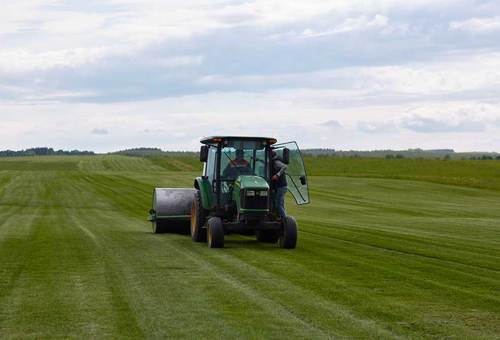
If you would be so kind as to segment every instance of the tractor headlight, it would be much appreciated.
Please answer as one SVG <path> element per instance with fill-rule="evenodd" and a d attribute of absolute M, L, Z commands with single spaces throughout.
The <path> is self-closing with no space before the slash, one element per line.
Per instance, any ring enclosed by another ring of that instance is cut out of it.
<path fill-rule="evenodd" d="M 262 191 L 260 191 L 260 196 L 265 197 L 269 196 L 268 195 L 268 191 L 266 190 Z"/>
<path fill-rule="evenodd" d="M 251 190 L 250 190 L 246 192 L 246 196 L 255 196 L 255 191 Z"/>

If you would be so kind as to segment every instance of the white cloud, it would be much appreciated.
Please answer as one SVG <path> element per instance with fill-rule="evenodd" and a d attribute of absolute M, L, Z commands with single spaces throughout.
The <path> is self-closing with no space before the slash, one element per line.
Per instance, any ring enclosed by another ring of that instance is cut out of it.
<path fill-rule="evenodd" d="M 357 123 L 357 128 L 362 131 L 368 133 L 394 133 L 397 131 L 397 127 L 395 123 L 391 121 L 361 121 Z"/>
<path fill-rule="evenodd" d="M 111 47 L 96 47 L 94 48 L 80 48 L 57 50 L 53 50 L 42 52 L 33 52 L 23 49 L 9 49 L 0 51 L 0 72 L 9 74 L 22 73 L 34 71 L 45 71 L 54 68 L 75 68 L 84 65 L 94 63 L 104 58 L 115 54 L 119 54 L 124 52 Z"/>
<path fill-rule="evenodd" d="M 22 49 L 13 49 L 2 51 L 0 49 L 0 73 L 9 74 L 13 74 L 26 73 L 34 71 L 46 71 L 57 68 L 66 68 L 73 69 L 88 65 L 96 64 L 104 60 L 119 56 L 132 55 L 138 51 L 121 46 L 103 46 L 92 48 L 80 48 L 57 50 L 35 53 Z M 192 56 L 187 55 L 164 58 L 159 58 L 149 61 L 163 68 L 169 68 L 193 65 L 199 65 L 203 63 L 204 57 L 197 55 Z"/>
<path fill-rule="evenodd" d="M 185 66 L 200 65 L 204 62 L 204 57 L 202 56 L 177 56 L 179 57 L 164 58 L 158 59 L 156 62 L 157 65 L 165 68 L 180 67 Z"/>
<path fill-rule="evenodd" d="M 467 55 L 446 55 L 440 60 L 391 66 L 370 66 L 346 67 L 329 70 L 270 75 L 228 76 L 218 75 L 203 76 L 198 80 L 199 84 L 224 86 L 242 88 L 257 88 L 261 87 L 270 88 L 310 88 L 314 92 L 321 93 L 319 89 L 330 89 L 329 95 L 333 98 L 339 97 L 368 100 L 370 96 L 406 96 L 407 99 L 414 100 L 416 96 L 427 96 L 431 97 L 454 94 L 460 94 L 468 91 L 497 92 L 500 87 L 500 53 L 480 52 Z"/>
<path fill-rule="evenodd" d="M 49 12 L 47 10 L 42 16 L 38 29 L 44 34 L 63 36 L 72 36 L 82 34 L 87 34 L 90 32 L 96 32 L 99 34 L 99 30 L 106 30 L 106 27 L 109 22 L 117 18 L 113 15 L 102 13 L 86 13 L 77 11 L 59 10 L 53 10 Z"/>
<path fill-rule="evenodd" d="M 454 21 L 449 24 L 450 29 L 455 30 L 466 31 L 476 33 L 486 33 L 498 31 L 500 30 L 500 16 L 494 16 L 496 17 L 475 18 L 471 18 L 466 20 L 460 21 Z"/>
<path fill-rule="evenodd" d="M 465 91 L 493 89 L 500 87 L 500 53 L 482 53 L 454 56 L 445 56 L 443 60 L 399 66 L 373 67 L 361 70 L 361 78 L 367 79 L 371 86 L 383 90 L 388 90 L 400 93 L 434 95 L 448 93 L 456 93 Z"/>
<path fill-rule="evenodd" d="M 402 126 L 407 129 L 417 132 L 426 133 L 461 133 L 480 132 L 484 131 L 486 127 L 484 122 L 476 119 L 466 119 L 460 118 L 452 120 L 452 119 L 440 117 L 437 118 L 433 117 L 426 117 L 415 115 L 403 119 Z"/>
<path fill-rule="evenodd" d="M 135 55 L 147 48 L 169 41 L 175 41 L 212 33 L 216 31 L 238 27 L 252 27 L 256 29 L 306 24 L 325 21 L 330 24 L 316 27 L 308 25 L 297 34 L 302 37 L 317 37 L 386 27 L 390 23 L 386 13 L 396 10 L 409 11 L 425 7 L 444 8 L 450 1 L 436 3 L 429 0 L 413 1 L 409 3 L 394 0 L 376 1 L 363 0 L 355 1 L 327 1 L 319 0 L 299 1 L 277 0 L 273 1 L 261 0 L 242 2 L 198 0 L 178 2 L 150 0 L 140 1 L 116 0 L 94 4 L 95 10 L 81 9 L 77 4 L 70 6 L 55 0 L 36 0 L 25 2 L 7 2 L 0 13 L 0 35 L 8 48 L 2 47 L 0 55 L 0 72 L 28 72 L 32 70 L 45 70 L 57 67 L 77 67 L 96 63 L 108 57 Z"/>
<path fill-rule="evenodd" d="M 32 0 L 30 1 L 6 1 L 2 2 L 2 9 L 0 12 L 0 34 L 14 33 L 22 30 L 31 28 L 34 21 L 40 13 L 39 8 L 48 1 L 44 0 Z"/>
<path fill-rule="evenodd" d="M 105 135 L 109 134 L 109 131 L 106 129 L 99 128 L 95 128 L 91 130 L 91 134 L 96 135 Z"/>
<path fill-rule="evenodd" d="M 357 31 L 362 31 L 381 28 L 387 26 L 389 21 L 388 17 L 378 14 L 371 18 L 366 16 L 362 16 L 353 18 L 348 18 L 344 19 L 341 23 L 329 29 L 321 31 L 317 31 L 309 28 L 304 30 L 300 36 L 304 38 L 312 38 L 337 34 L 347 33 Z"/>
<path fill-rule="evenodd" d="M 327 127 L 333 129 L 338 129 L 342 128 L 342 124 L 336 120 L 330 120 L 321 124 L 322 126 Z"/>

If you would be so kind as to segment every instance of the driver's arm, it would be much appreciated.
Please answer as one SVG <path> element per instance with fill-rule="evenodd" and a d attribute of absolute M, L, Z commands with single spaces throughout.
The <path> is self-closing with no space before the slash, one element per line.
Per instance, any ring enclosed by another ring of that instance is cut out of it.
<path fill-rule="evenodd" d="M 288 167 L 285 163 L 280 160 L 276 160 L 275 163 L 279 170 L 276 174 L 279 177 L 281 177 L 283 174 L 288 168 Z"/>

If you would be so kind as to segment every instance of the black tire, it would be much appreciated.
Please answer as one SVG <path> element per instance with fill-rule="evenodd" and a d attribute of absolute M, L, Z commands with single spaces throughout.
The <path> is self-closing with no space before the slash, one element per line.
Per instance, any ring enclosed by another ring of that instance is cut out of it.
<path fill-rule="evenodd" d="M 158 220 L 154 220 L 152 223 L 152 229 L 153 233 L 158 234 L 164 233 L 166 230 L 165 221 Z"/>
<path fill-rule="evenodd" d="M 221 219 L 218 217 L 211 217 L 207 223 L 208 228 L 207 235 L 207 242 L 209 248 L 224 248 L 224 231 Z"/>
<path fill-rule="evenodd" d="M 283 232 L 279 239 L 279 244 L 281 248 L 288 249 L 293 249 L 296 247 L 297 239 L 297 224 L 295 219 L 291 216 L 287 216 L 284 220 L 283 227 Z"/>
<path fill-rule="evenodd" d="M 202 227 L 204 226 L 206 217 L 205 218 L 206 213 L 202 206 L 201 201 L 201 196 L 199 191 L 197 191 L 194 196 L 192 205 L 191 210 L 191 218 L 190 225 L 191 237 L 194 242 L 206 242 L 207 238 L 207 229 Z"/>
<path fill-rule="evenodd" d="M 280 235 L 278 230 L 257 230 L 256 233 L 256 237 L 258 242 L 267 243 L 277 243 L 278 239 L 279 239 Z"/>

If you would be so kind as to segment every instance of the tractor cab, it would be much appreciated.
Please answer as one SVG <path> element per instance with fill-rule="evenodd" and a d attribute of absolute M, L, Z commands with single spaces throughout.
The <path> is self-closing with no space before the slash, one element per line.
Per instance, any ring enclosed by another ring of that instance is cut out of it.
<path fill-rule="evenodd" d="M 269 141 L 265 139 L 253 139 L 212 137 L 202 140 L 203 145 L 200 152 L 200 160 L 204 162 L 204 169 L 201 181 L 209 184 L 211 188 L 211 206 L 204 205 L 208 208 L 215 208 L 220 215 L 231 214 L 234 209 L 243 209 L 243 212 L 247 212 L 251 209 L 257 209 L 253 212 L 266 214 L 270 211 L 268 201 L 270 188 L 269 181 Z M 246 194 L 254 195 L 247 202 Z M 237 198 L 243 194 L 243 201 Z M 195 180 L 200 182 L 200 177 Z"/>
<path fill-rule="evenodd" d="M 226 213 L 232 214 L 235 208 L 240 218 L 249 218 L 268 214 L 273 211 L 272 192 L 272 161 L 271 150 L 275 150 L 279 158 L 289 166 L 286 173 L 289 189 L 297 204 L 304 204 L 309 203 L 309 199 L 306 174 L 300 150 L 295 142 L 276 144 L 275 138 L 261 137 L 209 137 L 201 140 L 200 161 L 204 162 L 203 176 L 195 180 L 195 187 L 200 186 L 211 187 L 211 197 L 207 197 L 207 208 L 215 208 L 222 217 Z"/>

